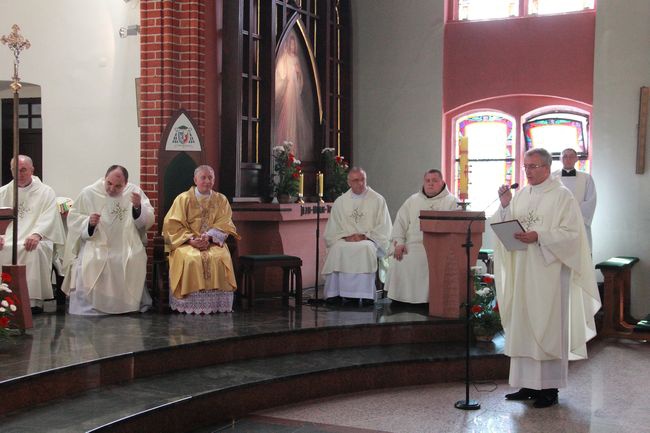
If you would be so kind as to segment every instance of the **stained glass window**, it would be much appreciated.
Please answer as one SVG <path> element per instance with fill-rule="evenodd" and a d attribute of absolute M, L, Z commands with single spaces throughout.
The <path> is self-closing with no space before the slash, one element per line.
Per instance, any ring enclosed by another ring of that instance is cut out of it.
<path fill-rule="evenodd" d="M 541 15 L 571 12 L 594 8 L 594 0 L 528 0 L 528 13 Z"/>
<path fill-rule="evenodd" d="M 519 11 L 519 0 L 458 0 L 458 20 L 471 20 L 492 19 L 505 18 L 518 15 Z"/>
<path fill-rule="evenodd" d="M 561 153 L 564 149 L 571 148 L 575 150 L 578 155 L 579 161 L 575 168 L 589 173 L 589 168 L 588 116 L 569 112 L 553 112 L 535 116 L 524 122 L 523 127 L 526 150 L 536 147 L 542 147 L 549 151 L 553 156 L 552 170 L 559 170 L 562 166 L 560 159 Z"/>
<path fill-rule="evenodd" d="M 462 116 L 456 120 L 456 144 L 462 137 L 467 137 L 468 143 L 469 176 L 468 199 L 470 203 L 468 209 L 482 211 L 494 200 L 496 192 L 499 186 L 505 183 L 509 184 L 514 182 L 514 174 L 515 156 L 513 152 L 515 124 L 514 118 L 498 112 L 489 112 L 477 112 Z M 455 163 L 454 167 L 455 179 L 454 191 L 457 195 L 460 188 L 460 170 L 458 145 L 454 146 Z M 498 203 L 494 203 L 485 213 L 490 216 L 498 207 Z"/>

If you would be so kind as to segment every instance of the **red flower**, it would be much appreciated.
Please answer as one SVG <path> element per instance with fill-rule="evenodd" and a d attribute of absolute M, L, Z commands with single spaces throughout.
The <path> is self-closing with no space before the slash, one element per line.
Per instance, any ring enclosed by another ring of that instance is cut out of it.
<path fill-rule="evenodd" d="M 479 305 L 475 305 L 471 307 L 471 312 L 475 314 L 477 314 L 483 311 L 483 307 Z"/>
<path fill-rule="evenodd" d="M 14 302 L 12 298 L 10 297 L 6 297 L 5 299 L 8 303 L 10 305 L 14 305 Z"/>
<path fill-rule="evenodd" d="M 336 156 L 335 159 L 336 159 L 336 163 L 339 164 L 342 162 L 343 158 L 344 157 L 338 156 Z"/>
<path fill-rule="evenodd" d="M 7 328 L 9 324 L 9 318 L 7 317 L 0 317 L 0 327 L 3 328 Z"/>
<path fill-rule="evenodd" d="M 499 307 L 497 302 L 493 308 L 494 313 L 495 312 L 499 312 Z"/>
<path fill-rule="evenodd" d="M 10 283 L 12 279 L 10 274 L 3 272 L 2 271 L 1 276 L 2 282 L 6 283 Z"/>
<path fill-rule="evenodd" d="M 292 175 L 292 176 L 294 179 L 298 179 L 300 176 L 299 172 L 294 172 Z"/>
<path fill-rule="evenodd" d="M 482 282 L 488 284 L 490 284 L 494 282 L 494 278 L 490 276 L 486 275 L 484 275 L 482 279 Z"/>
<path fill-rule="evenodd" d="M 288 159 L 291 163 L 292 162 L 295 160 L 295 156 L 291 153 L 289 153 L 288 155 Z"/>

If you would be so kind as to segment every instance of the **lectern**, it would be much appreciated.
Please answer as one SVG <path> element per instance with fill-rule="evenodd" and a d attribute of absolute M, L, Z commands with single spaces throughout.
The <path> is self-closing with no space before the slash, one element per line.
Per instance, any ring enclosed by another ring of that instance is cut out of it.
<path fill-rule="evenodd" d="M 18 310 L 13 315 L 11 322 L 15 327 L 21 330 L 29 329 L 33 327 L 33 323 L 29 295 L 27 285 L 25 265 L 2 265 L 2 271 L 10 275 L 12 280 L 10 286 L 19 300 Z M 9 224 L 13 221 L 14 217 L 12 208 L 0 208 L 0 235 L 4 235 Z"/>
<path fill-rule="evenodd" d="M 423 243 L 427 256 L 429 272 L 429 315 L 443 318 L 456 319 L 464 316 L 461 306 L 466 301 L 467 279 L 467 257 L 465 247 L 469 227 L 471 234 L 470 263 L 476 263 L 481 245 L 482 235 L 485 229 L 485 217 L 484 212 L 450 211 L 420 211 L 420 226 L 423 233 Z"/>

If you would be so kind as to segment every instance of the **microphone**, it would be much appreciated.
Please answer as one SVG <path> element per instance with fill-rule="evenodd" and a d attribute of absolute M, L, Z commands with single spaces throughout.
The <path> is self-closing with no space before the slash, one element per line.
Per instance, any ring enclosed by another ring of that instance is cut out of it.
<path fill-rule="evenodd" d="M 513 183 L 508 189 L 498 195 L 496 199 L 495 199 L 486 206 L 483 210 L 484 213 L 488 208 L 489 208 L 507 192 L 510 190 L 514 190 L 518 188 L 519 187 L 519 183 Z"/>

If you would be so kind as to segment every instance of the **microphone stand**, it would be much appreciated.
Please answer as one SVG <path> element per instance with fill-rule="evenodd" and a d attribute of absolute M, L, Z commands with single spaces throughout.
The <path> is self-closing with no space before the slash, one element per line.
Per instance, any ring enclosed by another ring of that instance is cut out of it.
<path fill-rule="evenodd" d="M 316 240 L 315 263 L 315 283 L 314 287 L 315 293 L 314 297 L 308 300 L 308 304 L 313 305 L 317 305 L 321 304 L 325 301 L 319 298 L 318 292 L 319 288 L 318 286 L 319 274 L 319 254 L 320 232 L 320 222 L 321 206 L 324 202 L 321 194 L 319 194 L 319 200 L 315 208 L 316 212 Z"/>
<path fill-rule="evenodd" d="M 466 278 L 465 327 L 466 332 L 465 347 L 466 351 L 465 356 L 465 375 L 466 395 L 465 400 L 460 400 L 455 403 L 454 407 L 458 409 L 467 410 L 477 410 L 481 408 L 481 405 L 475 400 L 470 400 L 469 396 L 470 390 L 470 315 L 471 287 L 471 266 L 470 259 L 471 253 L 470 251 L 473 244 L 471 237 L 471 226 L 475 219 L 472 219 L 467 227 L 466 239 L 465 244 L 461 245 L 465 248 L 466 256 Z M 482 218 L 478 217 L 483 220 L 486 218 Z"/>
<path fill-rule="evenodd" d="M 470 380 L 470 320 L 471 284 L 472 280 L 470 259 L 471 255 L 470 249 L 473 247 L 471 227 L 472 223 L 476 220 L 486 220 L 485 216 L 481 217 L 472 218 L 467 227 L 466 239 L 465 244 L 461 245 L 465 248 L 467 262 L 466 267 L 466 297 L 465 314 L 466 342 L 465 367 L 465 375 L 466 395 L 465 400 L 460 400 L 455 403 L 454 407 L 458 409 L 467 410 L 477 410 L 481 407 L 477 400 L 470 400 L 469 396 Z M 493 204 L 503 196 L 506 192 L 519 187 L 519 183 L 514 183 L 505 191 L 499 194 L 496 199 L 489 204 L 485 209 L 489 208 Z M 466 210 L 464 205 L 463 210 Z"/>

